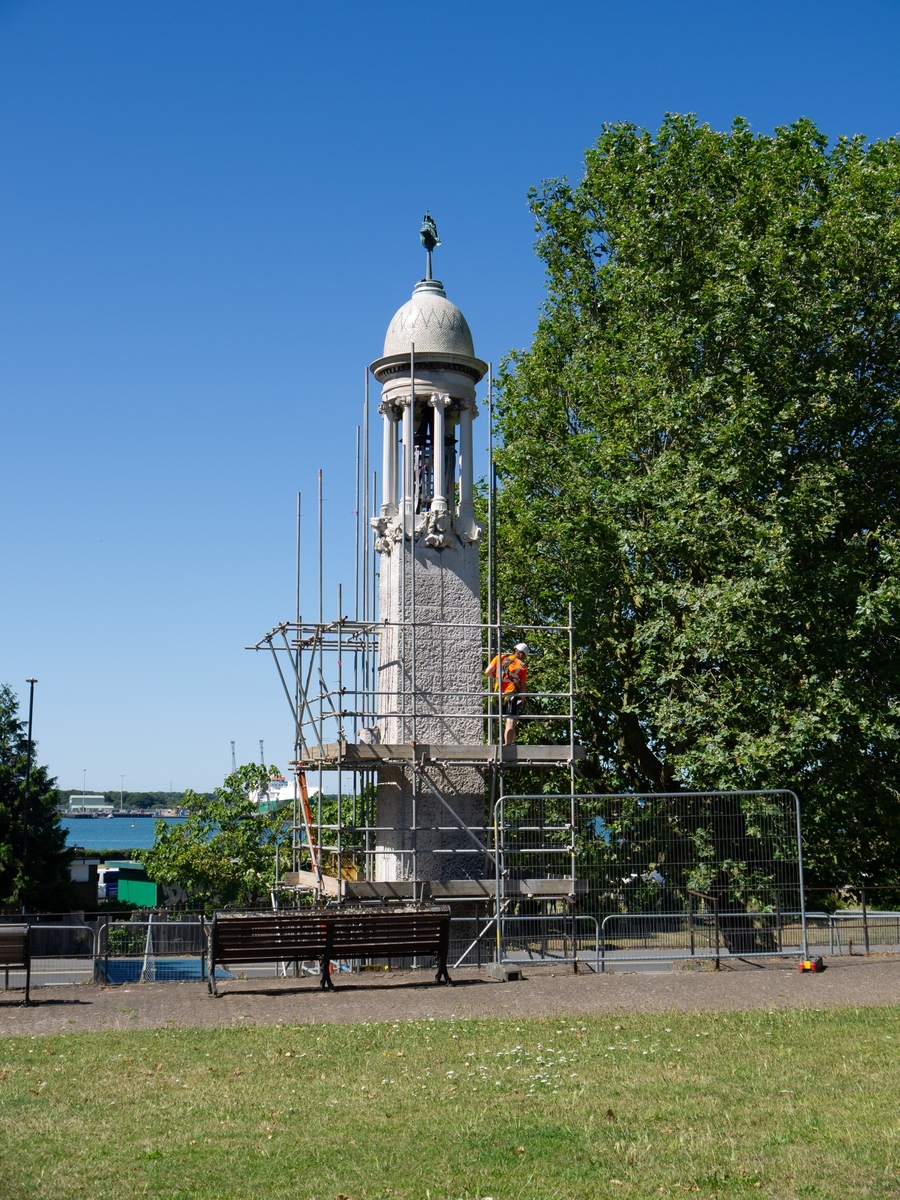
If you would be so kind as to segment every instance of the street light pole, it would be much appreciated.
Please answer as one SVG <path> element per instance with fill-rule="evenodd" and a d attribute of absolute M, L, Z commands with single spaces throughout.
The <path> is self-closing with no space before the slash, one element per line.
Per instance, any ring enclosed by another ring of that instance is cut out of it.
<path fill-rule="evenodd" d="M 30 780 L 33 752 L 33 721 L 34 689 L 37 679 L 30 678 L 26 680 L 30 687 L 29 702 L 27 759 L 23 803 L 23 842 L 22 869 L 23 891 L 21 897 L 21 913 L 26 911 L 24 891 L 27 879 L 28 841 L 30 786 Z"/>

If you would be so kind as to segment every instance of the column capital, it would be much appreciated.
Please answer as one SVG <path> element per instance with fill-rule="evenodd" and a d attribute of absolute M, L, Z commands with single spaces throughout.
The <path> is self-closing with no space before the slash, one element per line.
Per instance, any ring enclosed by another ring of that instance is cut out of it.
<path fill-rule="evenodd" d="M 428 402 L 431 407 L 437 409 L 445 409 L 453 403 L 451 397 L 447 394 L 433 393 Z"/>
<path fill-rule="evenodd" d="M 383 415 L 395 420 L 400 416 L 394 403 L 383 400 L 378 404 L 378 412 Z"/>
<path fill-rule="evenodd" d="M 459 400 L 459 410 L 461 415 L 464 412 L 469 412 L 473 418 L 477 417 L 479 413 L 479 408 L 477 399 L 473 398 L 464 398 Z"/>

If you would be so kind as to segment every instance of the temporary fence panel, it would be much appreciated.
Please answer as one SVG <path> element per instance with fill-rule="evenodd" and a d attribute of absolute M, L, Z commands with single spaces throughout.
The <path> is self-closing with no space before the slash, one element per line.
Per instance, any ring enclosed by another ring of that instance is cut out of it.
<path fill-rule="evenodd" d="M 498 955 L 507 961 L 519 960 L 523 954 L 506 932 L 511 917 L 531 916 L 545 941 L 541 920 L 550 931 L 560 915 L 591 916 L 600 924 L 601 960 L 773 955 L 807 953 L 798 801 L 792 791 L 765 791 L 599 795 L 583 793 L 501 795 L 496 807 Z M 545 880 L 545 895 L 519 896 L 511 885 L 535 877 Z M 569 957 L 578 959 L 582 938 L 574 929 Z"/>
<path fill-rule="evenodd" d="M 601 949 L 599 925 L 594 916 L 563 913 L 528 916 L 503 916 L 503 962 L 557 965 L 584 965 L 594 970 L 601 968 Z M 491 915 L 477 919 L 461 917 L 451 919 L 451 952 L 448 960 L 453 967 L 481 967 L 496 960 L 496 918 Z"/>

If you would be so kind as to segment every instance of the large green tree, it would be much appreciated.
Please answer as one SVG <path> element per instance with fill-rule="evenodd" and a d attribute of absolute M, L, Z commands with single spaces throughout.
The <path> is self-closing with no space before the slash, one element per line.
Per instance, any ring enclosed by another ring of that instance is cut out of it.
<path fill-rule="evenodd" d="M 505 620 L 564 619 L 571 600 L 578 628 L 578 721 L 596 779 L 605 787 L 645 789 L 791 787 L 801 795 L 811 872 L 828 883 L 865 874 L 894 882 L 900 874 L 900 600 L 898 516 L 900 493 L 900 140 L 828 139 L 806 120 L 761 137 L 740 120 L 721 133 L 687 116 L 670 115 L 656 134 L 625 124 L 608 127 L 587 155 L 581 182 L 552 181 L 531 194 L 549 290 L 532 346 L 504 363 L 498 412 L 498 570 Z M 558 665 L 548 651 L 540 667 L 549 686 Z"/>
<path fill-rule="evenodd" d="M 57 808 L 59 797 L 55 779 L 50 778 L 46 767 L 37 763 L 33 744 L 28 800 L 27 865 L 23 865 L 26 834 L 24 823 L 28 745 L 27 724 L 18 717 L 18 698 L 7 684 L 0 687 L 0 906 L 16 911 L 23 903 L 27 911 L 68 909 L 71 903 L 69 865 L 70 855 L 66 848 L 66 835 L 60 824 Z"/>
<path fill-rule="evenodd" d="M 210 796 L 186 790 L 182 802 L 188 813 L 187 819 L 176 827 L 157 821 L 154 847 L 140 856 L 151 881 L 185 887 L 192 902 L 207 907 L 252 905 L 265 898 L 276 876 L 276 845 L 290 846 L 291 809 L 261 813 L 252 796 L 264 791 L 277 769 L 249 763 L 236 769 Z"/>

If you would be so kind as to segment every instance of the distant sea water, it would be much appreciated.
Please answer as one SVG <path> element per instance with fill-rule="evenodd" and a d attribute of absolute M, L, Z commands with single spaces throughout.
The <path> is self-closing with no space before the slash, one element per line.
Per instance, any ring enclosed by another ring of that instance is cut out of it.
<path fill-rule="evenodd" d="M 108 849 L 125 850 L 145 850 L 153 847 L 157 817 L 90 818 L 84 819 L 63 817 L 60 823 L 66 834 L 66 846 L 78 846 L 90 852 Z M 184 818 L 162 818 L 167 825 L 179 825 L 184 822 Z"/>

